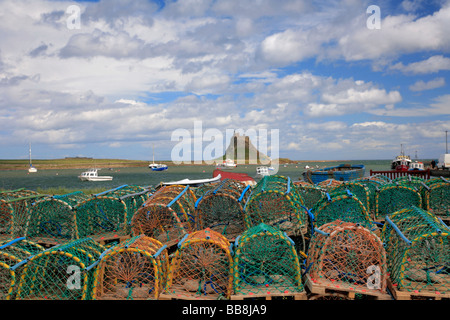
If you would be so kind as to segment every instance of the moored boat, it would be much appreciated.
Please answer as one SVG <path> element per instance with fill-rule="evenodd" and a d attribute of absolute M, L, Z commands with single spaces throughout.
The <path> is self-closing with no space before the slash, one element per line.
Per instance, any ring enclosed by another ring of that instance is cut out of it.
<path fill-rule="evenodd" d="M 231 179 L 237 180 L 241 181 L 247 185 L 251 185 L 252 186 L 256 185 L 256 181 L 252 177 L 245 173 L 230 172 L 219 170 L 221 169 L 215 169 L 213 172 L 213 177 L 221 176 L 220 180 Z"/>
<path fill-rule="evenodd" d="M 227 159 L 221 163 L 217 164 L 217 168 L 219 168 L 227 170 L 233 169 L 237 167 L 236 163 L 231 159 Z"/>
<path fill-rule="evenodd" d="M 392 160 L 391 167 L 391 169 L 399 171 L 407 171 L 409 168 L 412 161 L 411 160 L 410 156 L 405 155 L 403 150 L 403 146 L 401 144 L 401 150 L 400 155 L 396 156 L 396 158 Z"/>
<path fill-rule="evenodd" d="M 81 181 L 110 181 L 114 178 L 111 176 L 99 176 L 98 173 L 98 169 L 90 169 L 86 171 L 81 173 L 78 177 Z"/>
<path fill-rule="evenodd" d="M 348 181 L 364 177 L 365 171 L 365 165 L 360 164 L 356 165 L 345 164 L 341 164 L 336 166 L 304 171 L 303 174 L 303 180 L 315 184 L 319 183 L 328 179 L 332 179 L 340 181 Z"/>

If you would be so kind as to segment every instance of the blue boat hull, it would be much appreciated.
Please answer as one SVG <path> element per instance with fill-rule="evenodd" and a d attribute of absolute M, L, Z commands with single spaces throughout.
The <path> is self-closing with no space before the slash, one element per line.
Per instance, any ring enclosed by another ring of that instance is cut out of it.
<path fill-rule="evenodd" d="M 311 183 L 317 184 L 328 179 L 332 179 L 340 181 L 349 181 L 364 177 L 365 173 L 365 165 L 359 165 L 347 166 L 342 164 L 338 166 L 325 168 L 317 170 L 304 172 L 304 180 Z"/>
<path fill-rule="evenodd" d="M 168 169 L 168 167 L 163 167 L 165 168 L 151 168 L 152 171 L 163 171 Z"/>

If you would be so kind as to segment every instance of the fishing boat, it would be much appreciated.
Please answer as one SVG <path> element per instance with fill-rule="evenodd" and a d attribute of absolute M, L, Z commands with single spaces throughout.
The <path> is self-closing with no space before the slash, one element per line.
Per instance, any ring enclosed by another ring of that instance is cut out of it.
<path fill-rule="evenodd" d="M 110 181 L 114 178 L 111 176 L 99 176 L 98 174 L 98 170 L 100 169 L 90 169 L 86 171 L 81 173 L 78 177 L 81 181 Z"/>
<path fill-rule="evenodd" d="M 365 165 L 360 164 L 356 165 L 344 164 L 339 164 L 341 165 L 318 169 L 308 170 L 303 172 L 303 180 L 315 184 L 319 183 L 328 179 L 332 179 L 340 181 L 348 181 L 364 177 L 365 171 Z"/>
<path fill-rule="evenodd" d="M 149 163 L 149 168 L 153 171 L 163 171 L 168 169 L 168 166 L 165 164 L 155 163 L 154 158 L 154 146 L 153 149 L 153 161 L 150 165 Z"/>
<path fill-rule="evenodd" d="M 28 171 L 29 173 L 33 173 L 37 172 L 37 169 L 32 165 L 31 156 L 31 142 L 29 145 L 29 166 Z"/>
<path fill-rule="evenodd" d="M 223 169 L 228 170 L 233 169 L 237 167 L 236 163 L 231 159 L 227 159 L 221 163 L 217 164 L 217 167 Z"/>
<path fill-rule="evenodd" d="M 215 177 L 208 179 L 197 179 L 193 180 L 189 179 L 184 179 L 176 181 L 168 182 L 163 182 L 160 184 L 165 185 L 188 185 L 194 187 L 195 187 L 208 183 L 212 183 L 220 181 L 221 177 L 221 175 L 220 174 Z"/>
<path fill-rule="evenodd" d="M 412 162 L 410 156 L 405 155 L 403 149 L 403 145 L 401 145 L 401 150 L 400 155 L 396 156 L 392 161 L 391 165 L 391 169 L 398 171 L 406 171 L 408 170 L 411 163 Z"/>

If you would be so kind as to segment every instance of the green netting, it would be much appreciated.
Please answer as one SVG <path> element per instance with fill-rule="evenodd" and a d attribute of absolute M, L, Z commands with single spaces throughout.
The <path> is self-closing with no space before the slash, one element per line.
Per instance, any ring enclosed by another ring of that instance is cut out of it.
<path fill-rule="evenodd" d="M 377 190 L 375 198 L 376 209 L 375 220 L 384 220 L 385 216 L 402 209 L 410 206 L 414 205 L 418 207 L 422 207 L 422 198 L 418 190 L 415 188 L 410 187 L 391 183 L 393 184 L 386 184 Z"/>
<path fill-rule="evenodd" d="M 341 220 L 347 222 L 351 222 L 360 224 L 370 230 L 375 230 L 376 227 L 366 208 L 356 195 L 347 190 L 345 191 L 338 191 L 326 194 L 326 197 L 319 201 L 311 211 L 313 218 L 312 224 L 316 228 L 336 220 Z"/>
<path fill-rule="evenodd" d="M 6 239 L 24 236 L 25 232 L 25 227 L 28 215 L 29 202 L 28 199 L 41 196 L 36 192 L 22 188 L 21 189 L 2 191 L 0 193 L 0 239 Z"/>
<path fill-rule="evenodd" d="M 423 208 L 428 211 L 443 219 L 447 219 L 450 218 L 450 182 L 441 180 L 443 179 L 432 179 L 434 180 L 424 184 L 420 191 L 423 201 Z"/>
<path fill-rule="evenodd" d="M 101 300 L 132 300 L 157 299 L 166 285 L 169 267 L 169 258 L 166 247 L 162 245 L 159 241 L 143 235 L 139 235 L 110 248 L 107 253 L 102 256 L 99 263 L 97 276 L 95 282 L 94 299 Z"/>
<path fill-rule="evenodd" d="M 220 182 L 209 183 L 203 184 L 197 187 L 193 187 L 192 189 L 197 199 L 198 199 L 206 193 L 211 190 L 215 189 L 220 186 L 222 182 L 218 181 Z"/>
<path fill-rule="evenodd" d="M 27 231 L 27 238 L 40 243 L 58 244 L 74 240 L 78 238 L 76 224 L 75 213 L 71 205 L 64 201 L 52 197 L 41 199 L 33 203 L 30 210 L 30 216 Z"/>
<path fill-rule="evenodd" d="M 0 229 L 1 233 L 0 238 L 13 238 L 22 237 L 26 236 L 27 228 L 27 224 L 30 216 L 30 212 L 31 204 L 39 199 L 45 195 L 33 195 L 29 196 L 14 198 L 4 201 L 0 201 L 2 203 L 1 208 L 2 211 L 0 217 Z"/>
<path fill-rule="evenodd" d="M 308 214 L 302 198 L 290 178 L 276 175 L 270 175 L 262 178 L 253 189 L 252 193 L 245 206 L 245 216 L 246 230 L 263 223 L 275 227 L 287 232 L 289 236 L 307 234 L 308 230 Z"/>
<path fill-rule="evenodd" d="M 294 184 L 297 188 L 297 191 L 300 195 L 303 200 L 304 204 L 305 207 L 309 209 L 313 208 L 317 202 L 324 198 L 327 191 L 327 190 L 322 188 L 315 185 L 299 182 L 294 182 Z"/>
<path fill-rule="evenodd" d="M 25 259 L 45 250 L 43 247 L 24 238 L 13 239 L 5 240 L 0 242 L 0 300 L 14 300 L 17 286 L 17 281 L 20 279 L 22 268 L 11 268 Z"/>
<path fill-rule="evenodd" d="M 172 258 L 167 287 L 165 293 L 175 298 L 186 299 L 229 299 L 232 292 L 233 270 L 233 261 L 230 250 L 230 243 L 224 236 L 208 228 L 189 234 L 179 242 L 177 250 Z"/>
<path fill-rule="evenodd" d="M 59 245 L 38 253 L 23 261 L 15 265 L 13 269 L 23 265 L 22 274 L 17 288 L 16 299 L 21 300 L 85 300 L 92 299 L 94 288 L 94 281 L 97 271 L 96 264 L 105 248 L 91 239 L 86 238 L 84 239 L 76 240 L 63 245 Z"/>
<path fill-rule="evenodd" d="M 322 181 L 315 185 L 328 191 L 329 191 L 334 188 L 338 186 L 344 182 L 342 181 L 341 181 L 333 179 L 329 179 Z"/>
<path fill-rule="evenodd" d="M 245 231 L 241 236 L 236 239 L 234 247 L 234 293 L 240 295 L 246 295 L 250 297 L 254 294 L 285 294 L 303 292 L 304 288 L 302 282 L 299 258 L 293 241 L 284 232 L 262 223 Z"/>
<path fill-rule="evenodd" d="M 127 207 L 127 222 L 130 223 L 133 216 L 137 209 L 141 207 L 148 198 L 149 189 L 144 187 L 131 185 L 123 185 L 113 189 L 107 190 L 96 195 L 97 196 L 105 196 L 114 197 L 124 201 Z"/>
<path fill-rule="evenodd" d="M 386 216 L 386 221 L 383 227 L 381 236 L 386 248 L 388 265 L 391 280 L 398 290 L 402 290 L 412 292 L 431 292 L 448 293 L 450 289 L 450 229 L 431 213 L 415 206 L 410 206 Z"/>
<path fill-rule="evenodd" d="M 230 179 L 227 179 L 213 189 L 206 191 L 203 195 L 199 197 L 195 204 L 196 210 L 195 220 L 197 230 L 209 228 L 222 234 L 230 240 L 234 239 L 238 235 L 244 231 L 245 224 L 244 215 L 244 207 L 248 198 L 251 193 L 251 189 L 239 181 Z"/>
<path fill-rule="evenodd" d="M 362 184 L 366 187 L 368 188 L 369 194 L 369 206 L 368 210 L 370 215 L 372 219 L 375 219 L 376 211 L 376 195 L 377 189 L 384 185 L 386 183 L 383 181 L 381 181 L 375 178 L 374 180 L 371 176 L 366 178 L 361 178 L 354 181 L 355 182 Z"/>
<path fill-rule="evenodd" d="M 160 241 L 164 244 L 172 245 L 178 242 L 185 234 L 194 230 L 195 226 L 194 214 L 196 197 L 188 186 L 174 185 L 162 187 L 149 198 L 135 213 L 131 221 L 131 229 L 134 236 L 144 234 Z"/>
<path fill-rule="evenodd" d="M 338 186 L 335 187 L 329 191 L 329 193 L 340 192 L 346 192 L 346 190 L 348 190 L 354 195 L 362 202 L 370 216 L 371 209 L 370 194 L 369 188 L 364 184 L 358 181 L 359 182 L 344 182 Z"/>
<path fill-rule="evenodd" d="M 97 238 L 121 235 L 127 234 L 127 209 L 125 203 L 121 200 L 114 197 L 102 196 L 97 196 L 78 203 L 74 208 L 76 215 L 76 223 L 78 238 L 92 237 Z"/>
<path fill-rule="evenodd" d="M 421 186 L 426 180 L 421 177 L 417 176 L 408 175 L 406 176 L 401 176 L 396 178 L 392 180 L 392 183 L 398 183 L 398 184 L 407 186 L 412 187 L 420 188 Z"/>
<path fill-rule="evenodd" d="M 355 223 L 338 220 L 323 225 L 319 228 L 315 229 L 308 252 L 307 263 L 308 272 L 306 273 L 309 280 L 318 285 L 332 289 L 357 290 L 361 292 L 372 290 L 378 291 L 382 293 L 386 293 L 387 277 L 387 263 L 386 254 L 383 244 L 378 236 L 366 228 L 360 225 Z"/>
<path fill-rule="evenodd" d="M 61 195 L 54 195 L 53 198 L 56 199 L 60 200 L 65 202 L 72 207 L 73 207 L 77 204 L 90 198 L 91 198 L 91 196 L 86 194 L 81 191 L 77 191 L 73 192 Z"/>

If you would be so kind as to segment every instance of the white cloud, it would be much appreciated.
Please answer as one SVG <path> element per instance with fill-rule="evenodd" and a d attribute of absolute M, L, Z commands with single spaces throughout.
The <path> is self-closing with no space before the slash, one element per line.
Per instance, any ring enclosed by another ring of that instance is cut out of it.
<path fill-rule="evenodd" d="M 419 80 L 408 88 L 412 91 L 420 91 L 429 90 L 437 88 L 442 87 L 445 85 L 445 79 L 441 77 L 439 78 L 433 79 L 427 82 L 422 81 L 424 80 Z"/>
<path fill-rule="evenodd" d="M 445 57 L 441 55 L 436 55 L 424 60 L 420 61 L 411 63 L 405 66 L 402 62 L 398 62 L 398 63 L 390 67 L 390 69 L 395 70 L 399 70 L 405 73 L 420 74 L 436 73 L 442 70 L 450 70 L 450 58 Z"/>

